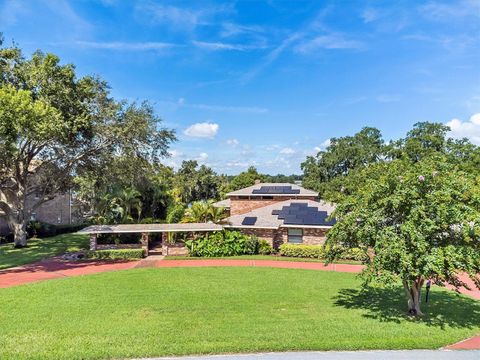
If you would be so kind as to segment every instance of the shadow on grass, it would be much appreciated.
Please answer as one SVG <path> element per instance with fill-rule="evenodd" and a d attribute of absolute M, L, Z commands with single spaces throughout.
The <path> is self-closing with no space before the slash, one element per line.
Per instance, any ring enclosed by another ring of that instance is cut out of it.
<path fill-rule="evenodd" d="M 365 310 L 364 317 L 378 320 L 382 322 L 393 322 L 398 323 L 406 321 L 423 323 L 429 326 L 444 328 L 448 326 L 454 328 L 466 328 L 471 329 L 480 327 L 480 302 L 465 296 L 461 296 L 451 291 L 434 287 L 430 293 L 428 304 L 424 302 L 426 294 L 422 293 L 422 310 L 425 315 L 420 318 L 411 317 L 407 315 L 407 302 L 402 288 L 398 287 L 393 289 L 379 288 L 369 288 L 360 290 L 354 289 L 342 289 L 334 298 L 336 306 L 340 306 L 349 309 L 356 309 Z"/>

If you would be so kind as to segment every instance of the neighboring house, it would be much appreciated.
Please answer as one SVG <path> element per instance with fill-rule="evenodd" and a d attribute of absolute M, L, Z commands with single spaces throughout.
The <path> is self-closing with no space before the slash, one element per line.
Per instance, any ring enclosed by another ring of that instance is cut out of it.
<path fill-rule="evenodd" d="M 59 194 L 53 199 L 46 202 L 39 206 L 31 216 L 31 220 L 38 221 L 55 225 L 65 225 L 72 224 L 78 221 L 74 207 L 72 204 L 72 198 L 70 192 L 63 194 Z M 2 213 L 0 210 L 0 235 L 6 235 L 10 233 L 10 230 L 7 224 L 6 219 L 1 217 Z M 35 196 L 27 197 L 27 204 L 32 204 L 38 200 Z"/>
<path fill-rule="evenodd" d="M 334 205 L 318 200 L 318 193 L 295 184 L 277 183 L 256 183 L 255 185 L 227 194 L 228 199 L 214 204 L 216 206 L 229 207 L 230 215 L 224 222 L 224 228 L 237 229 L 246 234 L 250 234 L 266 240 L 276 249 L 283 243 L 307 244 L 316 245 L 324 243 L 326 232 L 334 225 L 335 220 L 329 218 L 334 209 Z"/>

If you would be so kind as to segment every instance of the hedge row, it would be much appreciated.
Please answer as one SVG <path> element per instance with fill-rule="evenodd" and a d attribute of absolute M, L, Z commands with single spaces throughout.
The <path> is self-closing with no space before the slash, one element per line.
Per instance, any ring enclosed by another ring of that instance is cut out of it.
<path fill-rule="evenodd" d="M 282 244 L 280 247 L 280 255 L 288 257 L 308 258 L 323 259 L 326 257 L 326 248 L 321 245 L 310 245 L 288 244 Z M 338 250 L 339 254 L 338 258 L 345 260 L 351 260 L 362 261 L 365 259 L 366 255 L 361 249 L 357 248 L 352 248 L 350 249 Z"/>
<path fill-rule="evenodd" d="M 89 251 L 85 254 L 87 259 L 103 260 L 109 259 L 110 260 L 128 260 L 139 259 L 143 258 L 145 254 L 143 249 L 107 249 L 103 250 Z"/>

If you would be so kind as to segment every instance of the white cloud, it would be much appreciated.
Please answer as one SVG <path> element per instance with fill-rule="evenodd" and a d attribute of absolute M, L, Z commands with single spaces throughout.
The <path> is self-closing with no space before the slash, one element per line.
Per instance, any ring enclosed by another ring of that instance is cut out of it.
<path fill-rule="evenodd" d="M 81 41 L 77 41 L 76 44 L 83 47 L 97 49 L 115 50 L 126 51 L 132 51 L 155 50 L 162 50 L 174 47 L 179 45 L 169 43 L 157 42 L 103 42 Z"/>
<path fill-rule="evenodd" d="M 263 49 L 266 47 L 262 45 L 250 45 L 238 44 L 234 44 L 219 42 L 212 42 L 192 41 L 193 45 L 197 47 L 202 49 L 215 51 L 224 50 L 243 51 L 247 51 L 259 49 Z"/>
<path fill-rule="evenodd" d="M 26 7 L 26 3 L 21 2 L 12 0 L 6 0 L 0 8 L 0 22 L 4 28 L 15 24 L 18 22 L 20 17 L 28 13 L 28 8 Z"/>
<path fill-rule="evenodd" d="M 174 149 L 169 151 L 169 155 L 173 158 L 175 158 L 184 157 L 184 153 L 180 151 L 176 150 L 175 151 Z"/>
<path fill-rule="evenodd" d="M 473 143 L 480 146 L 480 113 L 476 113 L 470 117 L 469 121 L 464 122 L 458 119 L 453 119 L 445 124 L 450 127 L 451 130 L 450 135 L 455 138 L 467 138 Z"/>
<path fill-rule="evenodd" d="M 294 149 L 287 147 L 282 149 L 281 149 L 279 153 L 281 154 L 288 155 L 292 155 L 296 154 L 296 151 Z"/>
<path fill-rule="evenodd" d="M 464 0 L 462 1 L 453 3 L 432 1 L 420 7 L 420 11 L 424 16 L 433 20 L 441 21 L 443 20 L 451 22 L 455 18 L 476 17 L 480 17 L 480 3 L 476 0 Z"/>
<path fill-rule="evenodd" d="M 197 27 L 209 25 L 213 22 L 215 16 L 225 14 L 233 11 L 233 4 L 225 4 L 214 7 L 201 6 L 199 9 L 181 7 L 151 3 L 141 3 L 136 9 L 138 13 L 138 20 L 143 22 L 148 18 L 153 24 L 166 25 L 171 29 L 178 31 L 190 32 L 195 30 Z"/>
<path fill-rule="evenodd" d="M 364 23 L 368 23 L 372 22 L 376 20 L 380 17 L 380 14 L 378 10 L 373 8 L 367 8 L 363 10 L 361 14 L 361 17 L 364 22 Z"/>
<path fill-rule="evenodd" d="M 234 147 L 237 147 L 239 145 L 239 141 L 236 139 L 229 139 L 226 141 L 227 145 Z"/>
<path fill-rule="evenodd" d="M 215 123 L 205 122 L 201 123 L 196 123 L 187 128 L 184 132 L 184 134 L 190 137 L 203 138 L 210 138 L 210 139 L 214 138 L 217 134 L 219 129 L 219 125 Z"/>
<path fill-rule="evenodd" d="M 201 163 L 205 163 L 208 159 L 208 157 L 209 157 L 207 153 L 203 152 L 201 153 L 200 153 L 196 159 L 198 161 Z"/>
<path fill-rule="evenodd" d="M 188 103 L 184 98 L 180 98 L 174 105 L 183 107 L 203 110 L 212 111 L 224 112 L 243 113 L 253 113 L 260 114 L 267 113 L 269 110 L 266 108 L 251 106 L 230 106 L 220 105 L 202 104 Z"/>
<path fill-rule="evenodd" d="M 362 49 L 365 45 L 361 42 L 355 40 L 351 40 L 346 38 L 342 35 L 338 34 L 331 34 L 327 35 L 321 35 L 309 40 L 304 41 L 295 47 L 295 51 L 302 53 L 309 53 L 316 50 L 321 49 Z"/>
<path fill-rule="evenodd" d="M 318 146 L 314 147 L 315 154 L 321 151 L 324 151 L 331 143 L 330 139 L 327 139 Z"/>

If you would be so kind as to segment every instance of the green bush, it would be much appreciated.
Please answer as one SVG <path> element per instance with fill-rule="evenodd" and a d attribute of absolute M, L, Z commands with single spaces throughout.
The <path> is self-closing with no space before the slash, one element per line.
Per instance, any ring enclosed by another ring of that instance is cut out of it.
<path fill-rule="evenodd" d="M 288 257 L 311 258 L 321 259 L 325 257 L 325 250 L 323 246 L 319 245 L 311 245 L 289 244 L 285 243 L 280 246 L 280 255 Z"/>
<path fill-rule="evenodd" d="M 258 246 L 258 241 L 257 237 L 244 235 L 237 231 L 230 231 L 227 230 L 223 231 L 215 232 L 207 236 L 191 240 L 184 241 L 187 247 L 191 256 L 200 257 L 214 257 L 233 256 L 249 254 L 255 254 Z"/>
<path fill-rule="evenodd" d="M 105 250 L 88 251 L 86 254 L 86 258 L 89 259 L 104 260 L 108 259 L 113 260 L 126 260 L 139 259 L 143 258 L 145 254 L 143 249 L 107 249 Z"/>
<path fill-rule="evenodd" d="M 119 234 L 109 233 L 105 233 L 103 234 L 98 234 L 97 243 L 103 245 L 109 245 L 113 244 L 117 245 L 124 244 L 140 244 L 141 235 L 137 233 L 123 233 Z"/>
<path fill-rule="evenodd" d="M 167 223 L 177 223 L 181 221 L 185 214 L 185 205 L 179 203 L 168 208 L 167 210 L 167 214 L 166 219 Z"/>
<path fill-rule="evenodd" d="M 56 235 L 56 227 L 55 225 L 42 222 L 38 221 L 30 221 L 27 225 L 26 231 L 27 230 L 28 237 L 51 237 Z"/>
<path fill-rule="evenodd" d="M 282 244 L 280 247 L 280 254 L 283 256 L 292 257 L 325 259 L 327 250 L 324 245 L 312 245 L 290 244 Z M 336 248 L 335 253 L 337 254 L 337 258 L 343 260 L 349 260 L 362 261 L 366 260 L 367 256 L 364 251 L 359 248 Z"/>
<path fill-rule="evenodd" d="M 262 239 L 258 242 L 257 252 L 258 254 L 265 255 L 269 255 L 273 253 L 273 248 L 266 240 Z"/>

